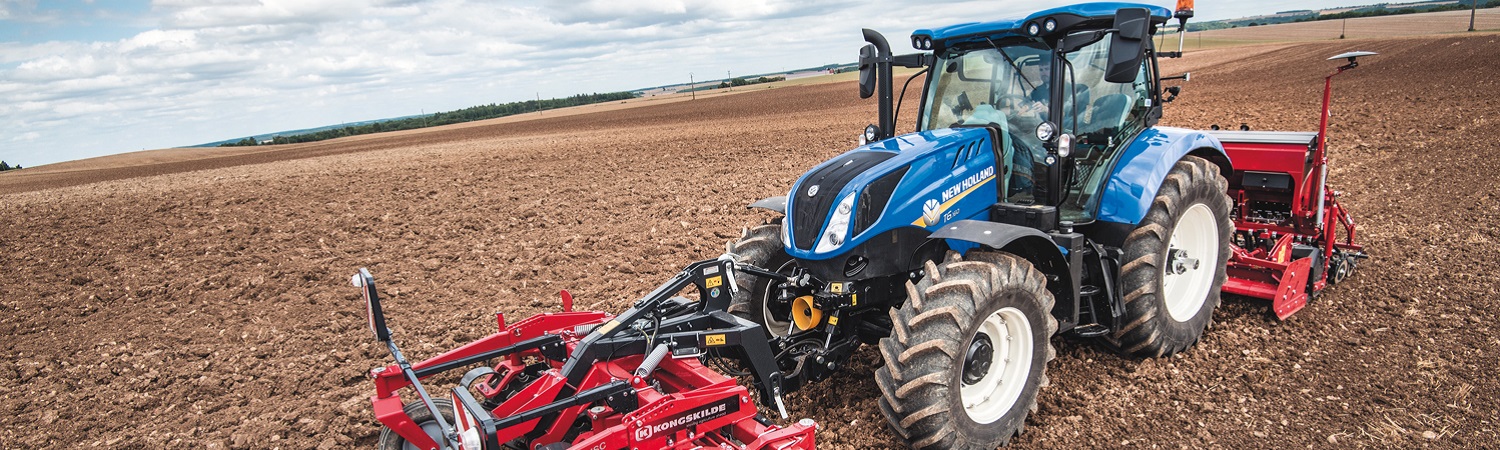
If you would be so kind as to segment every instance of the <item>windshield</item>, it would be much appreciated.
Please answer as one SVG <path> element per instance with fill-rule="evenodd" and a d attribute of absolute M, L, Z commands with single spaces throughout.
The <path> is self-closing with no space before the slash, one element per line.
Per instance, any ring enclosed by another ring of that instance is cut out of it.
<path fill-rule="evenodd" d="M 938 56 L 918 124 L 919 130 L 968 126 L 987 126 L 999 129 L 1001 156 L 1011 168 L 1010 176 L 1002 178 L 1005 201 L 1020 204 L 1043 203 L 1045 198 L 1046 149 L 1036 135 L 1036 128 L 1050 116 L 1052 79 L 1072 88 L 1071 92 L 1064 92 L 1059 129 L 1076 136 L 1073 156 L 1065 167 L 1064 197 L 1059 209 L 1065 219 L 1080 222 L 1089 221 L 1096 206 L 1094 197 L 1115 154 L 1132 135 L 1139 131 L 1148 91 L 1145 62 L 1134 83 L 1110 83 L 1104 80 L 1110 40 L 1106 38 L 1082 46 L 1057 63 L 1063 75 L 1053 78 L 1052 50 L 1042 43 L 1029 40 L 1004 41 L 978 48 L 950 50 Z"/>

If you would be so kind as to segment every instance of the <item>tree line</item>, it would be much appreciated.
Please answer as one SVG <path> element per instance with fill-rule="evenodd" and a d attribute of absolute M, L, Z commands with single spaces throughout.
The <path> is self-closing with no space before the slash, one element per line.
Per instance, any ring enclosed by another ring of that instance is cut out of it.
<path fill-rule="evenodd" d="M 1293 22 L 1303 22 L 1383 16 L 1461 10 L 1475 8 L 1482 9 L 1500 7 L 1500 0 L 1492 0 L 1475 5 L 1465 2 L 1452 3 L 1423 8 L 1407 8 L 1393 9 L 1382 6 L 1378 8 L 1352 10 L 1339 13 L 1327 14 L 1316 14 L 1312 16 L 1295 19 Z"/>
<path fill-rule="evenodd" d="M 539 111 L 591 104 L 626 100 L 636 98 L 637 94 L 630 92 L 612 92 L 608 93 L 579 94 L 568 97 L 484 105 L 414 117 L 330 129 L 308 133 L 286 136 L 277 135 L 264 142 L 249 137 L 235 142 L 220 144 L 219 147 L 232 147 L 311 142 L 356 135 L 422 128 L 489 119 Z"/>
<path fill-rule="evenodd" d="M 1240 19 L 1191 23 L 1187 23 L 1187 31 L 1192 32 L 1234 28 L 1242 26 L 1258 26 L 1288 23 L 1346 19 L 1432 12 L 1464 10 L 1475 6 L 1466 0 L 1460 2 L 1428 6 L 1420 5 L 1396 9 L 1388 7 L 1383 4 L 1358 8 L 1338 13 L 1323 14 L 1312 10 L 1301 14 L 1290 14 L 1251 21 Z M 1477 9 L 1483 9 L 1500 7 L 1500 0 L 1488 0 L 1477 4 Z M 1158 34 L 1169 34 L 1177 30 L 1172 27 L 1160 27 Z"/>
<path fill-rule="evenodd" d="M 15 170 L 24 168 L 18 164 L 19 165 L 12 166 L 7 163 L 3 161 L 0 161 L 0 171 Z"/>
<path fill-rule="evenodd" d="M 745 78 L 736 77 L 728 81 L 721 82 L 718 86 L 720 88 L 726 88 L 773 82 L 786 80 L 785 76 L 776 76 L 770 77 L 762 76 L 753 80 L 748 80 Z"/>

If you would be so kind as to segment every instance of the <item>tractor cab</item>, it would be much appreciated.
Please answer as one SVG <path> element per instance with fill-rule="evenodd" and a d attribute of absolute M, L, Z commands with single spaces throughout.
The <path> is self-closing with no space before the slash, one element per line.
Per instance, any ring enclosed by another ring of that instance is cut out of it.
<path fill-rule="evenodd" d="M 917 30 L 911 35 L 914 48 L 931 51 L 928 76 L 916 125 L 917 132 L 947 128 L 984 127 L 993 129 L 996 158 L 1010 168 L 1001 180 L 1000 201 L 1022 205 L 1039 204 L 1057 206 L 1063 219 L 1081 223 L 1092 220 L 1101 185 L 1123 145 L 1160 117 L 1160 90 L 1155 80 L 1155 55 L 1150 50 L 1149 33 L 1172 16 L 1165 8 L 1117 4 L 1084 4 L 1042 11 L 1021 18 Z M 1057 183 L 1049 183 L 1049 170 L 1056 167 Z M 1055 197 L 1047 191 L 1056 184 Z"/>

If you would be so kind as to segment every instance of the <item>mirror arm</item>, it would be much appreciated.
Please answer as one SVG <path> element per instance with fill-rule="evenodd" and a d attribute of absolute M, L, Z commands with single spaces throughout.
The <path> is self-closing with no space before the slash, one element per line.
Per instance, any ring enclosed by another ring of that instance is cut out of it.
<path fill-rule="evenodd" d="M 935 58 L 932 54 L 926 53 L 919 53 L 915 54 L 900 55 L 891 57 L 890 61 L 893 65 L 908 68 L 914 68 L 927 67 L 933 64 Z"/>

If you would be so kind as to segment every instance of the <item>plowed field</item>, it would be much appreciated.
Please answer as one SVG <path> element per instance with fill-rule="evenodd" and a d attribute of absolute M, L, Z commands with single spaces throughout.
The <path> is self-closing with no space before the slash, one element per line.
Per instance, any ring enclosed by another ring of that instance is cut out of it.
<path fill-rule="evenodd" d="M 851 83 L 769 89 L 623 110 L 316 143 L 264 152 L 138 164 L 121 155 L 110 167 L 0 175 L 0 448 L 371 448 L 378 430 L 366 399 L 373 389 L 362 373 L 389 360 L 370 337 L 349 274 L 368 266 L 391 297 L 385 305 L 396 336 L 409 356 L 425 358 L 493 331 L 493 312 L 516 318 L 557 308 L 557 290 L 569 289 L 584 307 L 617 311 L 692 260 L 717 256 L 742 227 L 767 217 L 743 205 L 784 191 L 804 169 L 854 146 L 856 132 L 874 118 L 875 103 L 860 101 Z M 1048 390 L 1016 447 L 1396 447 L 1491 448 L 1500 441 L 1498 276 L 1500 150 L 1487 138 L 1500 110 L 1500 37 L 1489 35 L 1288 44 L 1204 51 L 1168 64 L 1166 74 L 1189 68 L 1195 74 L 1179 100 L 1167 106 L 1163 124 L 1190 127 L 1247 123 L 1256 129 L 1314 130 L 1327 57 L 1350 49 L 1381 52 L 1336 80 L 1331 181 L 1361 226 L 1361 237 L 1372 255 L 1356 275 L 1286 321 L 1276 321 L 1263 301 L 1227 298 L 1201 343 L 1178 357 L 1143 360 L 1115 356 L 1089 343 L 1060 340 Z M 822 425 L 817 438 L 826 449 L 899 446 L 876 407 L 878 389 L 869 375 L 880 356 L 866 347 L 847 373 L 788 396 L 793 417 L 812 417 Z"/>

